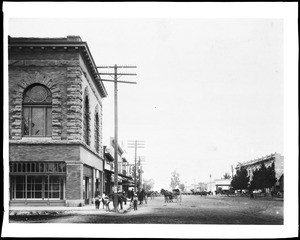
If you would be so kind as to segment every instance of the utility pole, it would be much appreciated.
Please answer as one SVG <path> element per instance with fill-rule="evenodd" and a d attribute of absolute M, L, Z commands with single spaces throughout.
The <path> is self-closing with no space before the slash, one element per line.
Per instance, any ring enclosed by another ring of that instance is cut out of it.
<path fill-rule="evenodd" d="M 210 193 L 211 191 L 211 177 L 212 175 L 211 174 L 209 175 L 210 179 Z"/>
<path fill-rule="evenodd" d="M 145 157 L 141 156 L 139 156 L 139 163 L 138 161 L 139 169 L 139 180 L 140 182 L 139 187 L 140 185 L 139 189 L 140 191 L 142 187 L 143 188 L 142 174 L 143 174 L 142 166 L 142 162 L 146 161 L 145 160 Z"/>
<path fill-rule="evenodd" d="M 118 135 L 118 94 L 117 96 L 118 89 L 117 84 L 120 83 L 136 84 L 136 82 L 120 81 L 118 81 L 118 78 L 125 75 L 130 76 L 137 75 L 134 73 L 120 73 L 119 74 L 118 69 L 123 68 L 136 68 L 136 66 L 119 66 L 115 64 L 114 66 L 100 66 L 96 68 L 105 69 L 112 69 L 115 71 L 112 73 L 108 73 L 104 72 L 102 73 L 98 73 L 99 77 L 98 81 L 103 81 L 114 82 L 114 129 L 115 127 L 114 136 L 114 202 L 113 200 L 114 206 L 114 210 L 118 212 L 118 198 L 117 194 L 118 184 Z M 114 80 L 102 79 L 100 76 L 103 75 L 108 75 L 114 78 L 112 79 Z"/>
<path fill-rule="evenodd" d="M 133 141 L 128 141 L 128 148 L 135 148 L 135 163 L 134 180 L 134 192 L 136 192 L 137 180 L 137 148 L 143 148 L 145 147 L 144 143 L 145 145 L 144 141 L 135 140 Z"/>

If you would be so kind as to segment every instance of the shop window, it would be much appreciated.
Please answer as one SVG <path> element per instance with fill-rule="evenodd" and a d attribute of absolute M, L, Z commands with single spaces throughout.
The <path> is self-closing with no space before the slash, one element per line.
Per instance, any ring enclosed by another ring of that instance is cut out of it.
<path fill-rule="evenodd" d="M 25 176 L 15 176 L 15 198 L 20 199 L 24 199 L 25 197 Z"/>
<path fill-rule="evenodd" d="M 42 189 L 43 183 L 43 177 L 41 176 L 27 176 L 27 198 L 30 199 L 30 198 L 35 199 L 41 199 L 42 197 L 42 193 L 43 187 Z"/>
<path fill-rule="evenodd" d="M 63 184 L 64 180 L 63 177 L 57 176 L 50 176 L 49 179 L 49 183 L 48 181 L 48 177 L 47 180 L 45 183 L 45 198 L 54 199 L 63 199 Z"/>
<path fill-rule="evenodd" d="M 44 86 L 39 84 L 36 84 L 29 87 L 25 92 L 23 98 L 23 136 L 33 136 L 44 137 L 52 135 L 52 98 L 50 90 Z"/>

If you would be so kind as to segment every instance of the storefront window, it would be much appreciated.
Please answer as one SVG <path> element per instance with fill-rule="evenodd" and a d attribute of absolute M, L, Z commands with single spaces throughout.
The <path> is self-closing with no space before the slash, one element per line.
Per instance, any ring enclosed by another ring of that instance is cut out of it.
<path fill-rule="evenodd" d="M 20 199 L 24 199 L 25 197 L 25 176 L 15 176 L 14 181 L 15 179 L 14 183 L 15 187 L 14 185 L 15 193 L 14 191 L 15 197 L 15 198 Z"/>
<path fill-rule="evenodd" d="M 52 199 L 64 199 L 64 194 L 65 176 L 66 168 L 65 163 L 52 163 L 22 162 L 10 162 L 10 187 L 11 199 L 45 199 L 43 200 Z M 32 175 L 32 173 L 39 173 L 39 175 Z"/>
<path fill-rule="evenodd" d="M 42 194 L 43 178 L 42 176 L 27 176 L 27 198 L 41 199 L 42 198 Z"/>
<path fill-rule="evenodd" d="M 62 177 L 60 176 L 50 176 L 49 179 L 49 183 L 48 181 L 48 177 L 47 180 L 45 182 L 45 198 L 54 199 L 63 199 L 63 182 L 64 182 Z"/>

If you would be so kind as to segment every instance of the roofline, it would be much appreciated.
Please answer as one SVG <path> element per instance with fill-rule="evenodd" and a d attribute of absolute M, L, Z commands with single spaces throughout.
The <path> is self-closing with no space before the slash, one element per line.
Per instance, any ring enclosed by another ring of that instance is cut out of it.
<path fill-rule="evenodd" d="M 66 38 L 16 38 L 8 36 L 8 48 L 15 47 L 39 47 L 44 48 L 48 47 L 63 48 L 67 47 L 72 48 L 76 50 L 83 50 L 79 52 L 90 64 L 86 64 L 92 74 L 93 79 L 96 85 L 99 89 L 100 94 L 102 98 L 106 97 L 108 95 L 104 85 L 101 79 L 97 68 L 89 48 L 87 42 L 81 40 L 80 37 L 75 37 L 69 36 Z M 76 41 L 71 39 L 80 39 L 80 41 Z"/>
<path fill-rule="evenodd" d="M 276 156 L 281 156 L 279 157 L 283 156 L 276 152 L 274 153 L 273 153 L 269 155 L 264 156 L 260 158 L 255 159 L 241 163 L 242 162 L 238 162 L 237 166 L 235 167 L 238 168 L 248 166 L 259 163 L 266 161 L 268 161 L 273 158 L 275 157 L 276 159 Z"/>

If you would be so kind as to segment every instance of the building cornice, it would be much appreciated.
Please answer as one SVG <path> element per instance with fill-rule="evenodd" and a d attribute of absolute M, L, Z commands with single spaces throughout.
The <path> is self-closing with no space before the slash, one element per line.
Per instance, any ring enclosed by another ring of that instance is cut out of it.
<path fill-rule="evenodd" d="M 95 63 L 88 46 L 86 42 L 81 41 L 79 37 L 68 36 L 67 38 L 15 38 L 9 37 L 8 42 L 8 48 L 11 52 L 12 50 L 17 51 L 77 51 L 82 55 L 84 60 L 99 91 L 102 97 L 106 97 L 107 93 L 105 88 L 101 79 Z"/>

